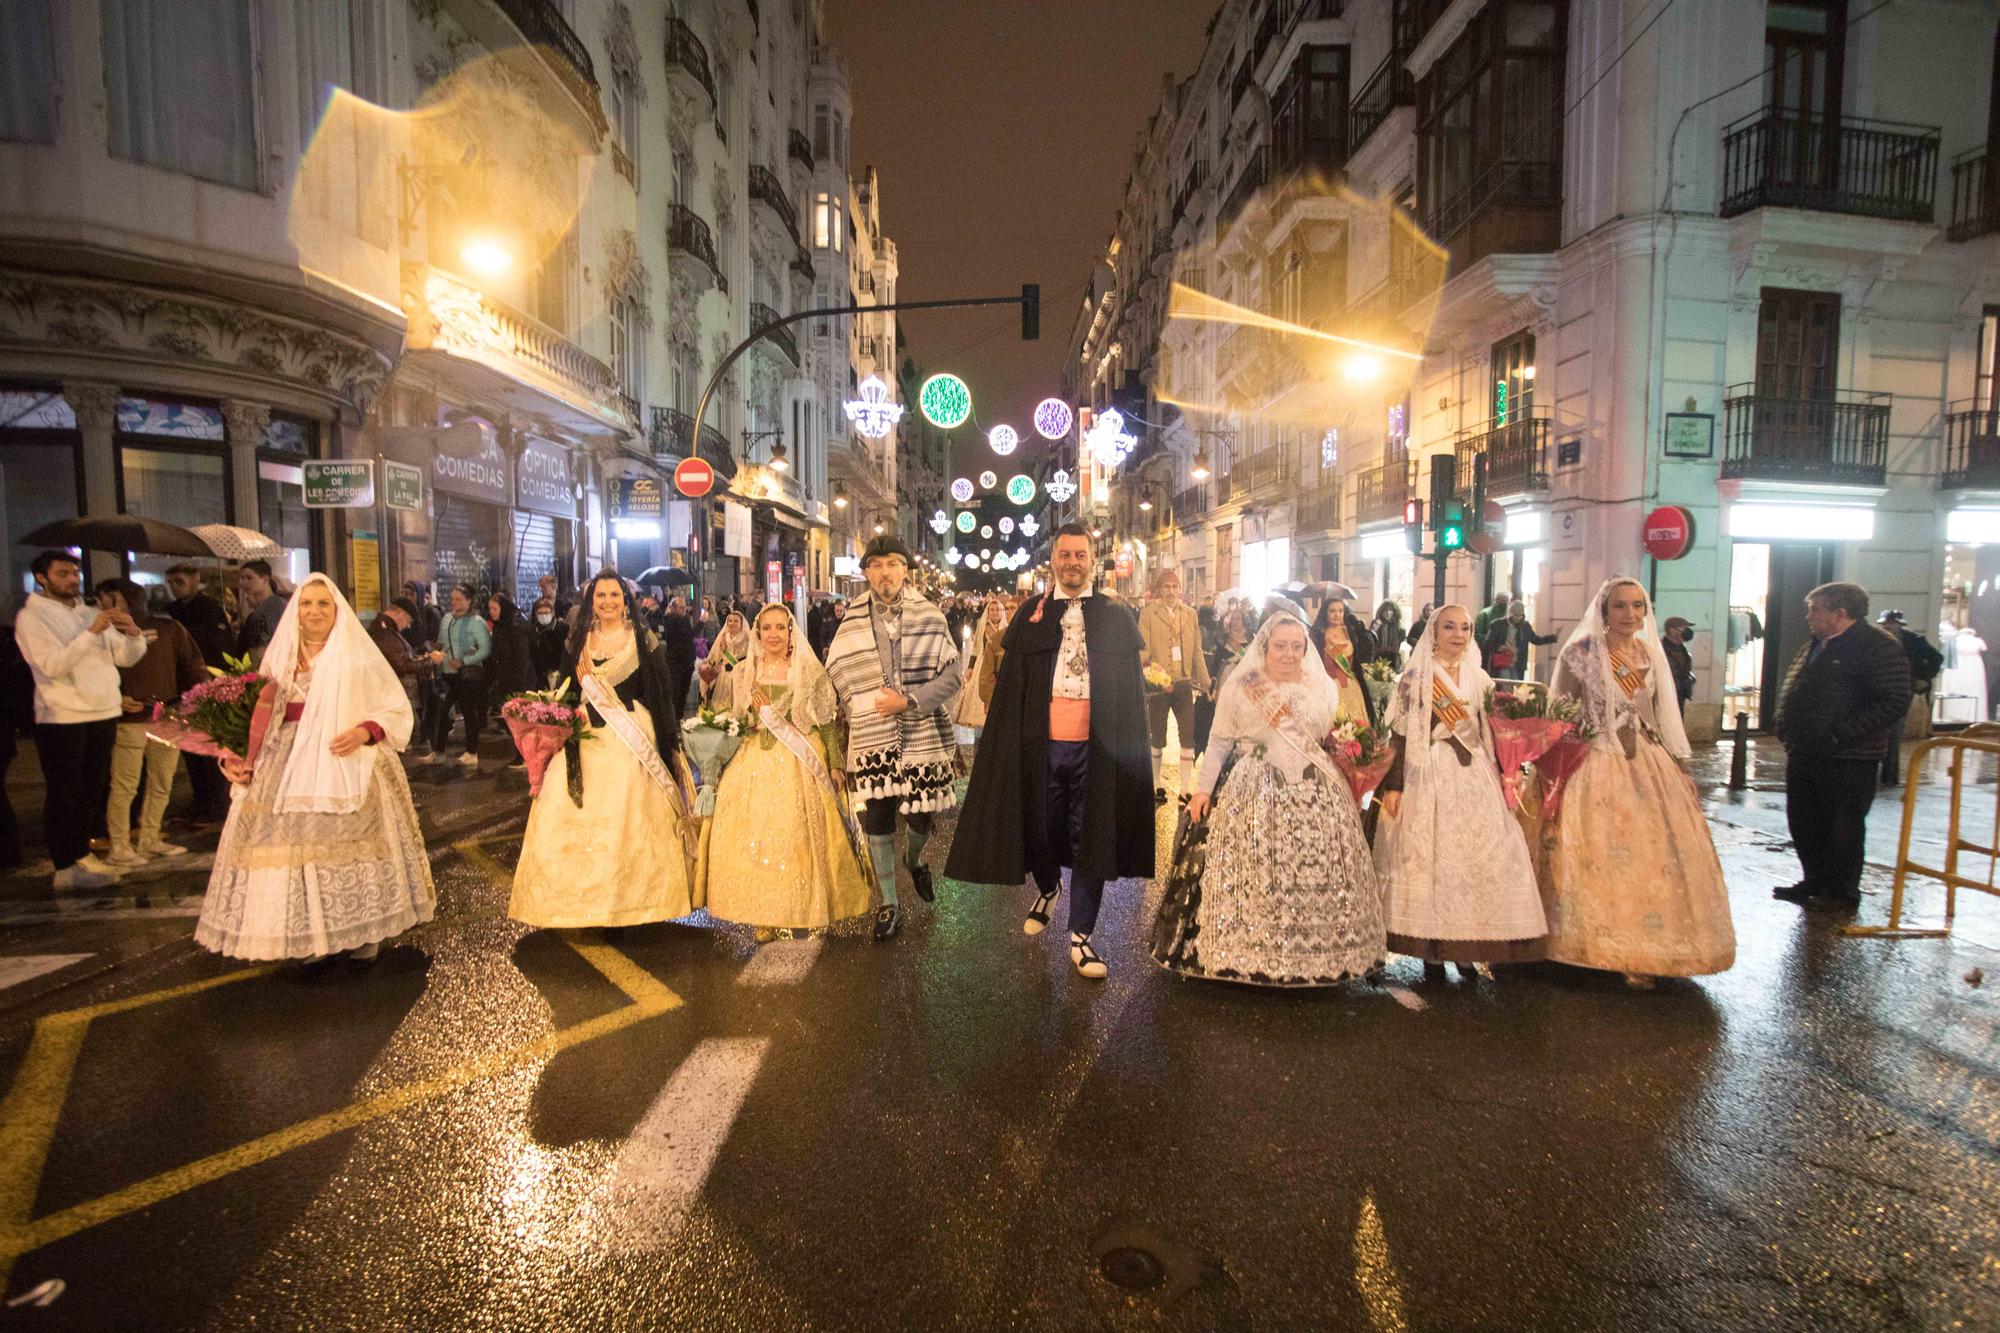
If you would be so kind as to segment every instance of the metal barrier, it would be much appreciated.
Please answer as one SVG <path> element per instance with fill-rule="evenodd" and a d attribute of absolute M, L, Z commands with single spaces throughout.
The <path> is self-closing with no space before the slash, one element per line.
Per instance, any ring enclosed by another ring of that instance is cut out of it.
<path fill-rule="evenodd" d="M 1882 926 L 1849 925 L 1842 928 L 1843 935 L 1895 939 L 1948 937 L 1954 917 L 1957 890 L 1961 887 L 2000 896 L 1994 880 L 2000 868 L 2000 846 L 1971 842 L 1962 837 L 1961 813 L 1966 754 L 1988 754 L 2000 759 L 2000 725 L 1981 722 L 1949 736 L 1934 737 L 1918 744 L 1909 752 L 1904 771 L 1903 810 L 1889 920 Z M 1928 866 L 1911 860 L 1910 847 L 1922 763 L 1933 750 L 1950 750 L 1951 803 L 1943 868 Z M 1907 878 L 1913 873 L 1945 884 L 1946 894 L 1944 925 L 1940 928 L 1906 928 L 1901 924 Z M 1984 881 L 1959 874 L 1959 853 L 1968 852 L 1989 858 Z M 2000 843 L 2000 785 L 1995 786 L 1993 839 Z"/>

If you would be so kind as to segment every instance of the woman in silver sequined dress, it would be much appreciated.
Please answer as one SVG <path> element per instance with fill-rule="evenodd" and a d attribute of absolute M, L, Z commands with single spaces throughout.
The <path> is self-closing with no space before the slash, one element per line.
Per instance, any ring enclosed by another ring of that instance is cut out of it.
<path fill-rule="evenodd" d="M 1161 964 L 1184 975 L 1279 987 L 1326 986 L 1370 973 L 1386 958 L 1385 935 L 1372 859 L 1348 785 L 1321 743 L 1340 718 L 1340 694 L 1309 646 L 1304 616 L 1282 608 L 1269 615 L 1223 691 L 1188 813 L 1193 821 L 1209 818 L 1205 869 L 1190 892 L 1168 894 L 1155 933 Z"/>

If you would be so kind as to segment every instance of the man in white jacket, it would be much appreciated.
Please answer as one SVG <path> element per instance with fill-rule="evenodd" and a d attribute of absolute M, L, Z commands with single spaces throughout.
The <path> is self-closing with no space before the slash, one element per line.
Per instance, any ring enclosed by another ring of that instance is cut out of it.
<path fill-rule="evenodd" d="M 38 589 L 17 614 L 16 641 L 35 678 L 36 745 L 47 788 L 44 819 L 56 890 L 100 889 L 116 881 L 117 870 L 89 853 L 90 815 L 104 800 L 122 703 L 119 668 L 136 665 L 149 647 L 138 626 L 124 611 L 94 610 L 80 599 L 81 573 L 75 556 L 51 549 L 38 555 L 30 566 Z"/>

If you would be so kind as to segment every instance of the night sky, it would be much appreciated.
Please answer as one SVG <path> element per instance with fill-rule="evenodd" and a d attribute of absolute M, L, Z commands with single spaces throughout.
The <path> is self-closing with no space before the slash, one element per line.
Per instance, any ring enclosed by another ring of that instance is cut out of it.
<path fill-rule="evenodd" d="M 899 247 L 900 297 L 909 300 L 1009 294 L 1026 281 L 1043 285 L 1042 338 L 1034 344 L 1020 342 L 1016 307 L 905 315 L 908 348 L 927 369 L 954 369 L 972 385 L 977 422 L 986 427 L 1006 420 L 1032 441 L 1032 405 L 1059 389 L 1063 359 L 1087 277 L 1115 222 L 1139 133 L 1160 101 L 1162 75 L 1188 76 L 1199 61 L 1214 0 L 826 0 L 830 40 L 849 62 L 854 106 L 850 162 L 857 178 L 871 164 L 879 171 L 884 231 Z"/>

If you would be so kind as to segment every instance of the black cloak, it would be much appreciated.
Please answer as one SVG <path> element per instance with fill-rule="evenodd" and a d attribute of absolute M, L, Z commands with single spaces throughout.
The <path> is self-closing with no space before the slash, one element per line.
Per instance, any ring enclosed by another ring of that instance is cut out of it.
<path fill-rule="evenodd" d="M 1013 886 L 1027 880 L 1031 868 L 1046 858 L 1048 720 L 1064 604 L 1045 595 L 1022 604 L 1003 636 L 1004 653 L 946 867 L 948 877 L 972 883 Z M 1083 815 L 1084 834 L 1074 860 L 1073 872 L 1105 879 L 1151 877 L 1155 872 L 1155 808 L 1140 657 L 1142 645 L 1131 611 L 1104 595 L 1091 595 L 1083 603 L 1089 653 L 1091 736 Z"/>

